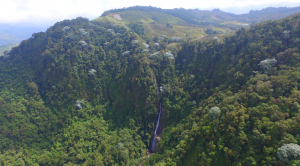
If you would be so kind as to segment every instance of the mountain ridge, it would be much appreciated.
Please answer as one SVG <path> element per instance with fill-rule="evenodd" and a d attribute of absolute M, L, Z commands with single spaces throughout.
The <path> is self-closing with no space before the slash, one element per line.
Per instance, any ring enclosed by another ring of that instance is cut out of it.
<path fill-rule="evenodd" d="M 141 24 L 116 24 L 112 22 L 91 21 L 81 17 L 71 20 L 65 20 L 57 23 L 45 32 L 36 33 L 9 52 L 6 57 L 0 59 L 0 124 L 1 165 L 138 165 L 145 160 L 144 165 L 282 165 L 299 163 L 299 158 L 290 154 L 286 157 L 281 157 L 291 145 L 297 150 L 299 141 L 300 111 L 299 73 L 300 55 L 299 51 L 300 31 L 299 26 L 300 15 L 296 14 L 287 19 L 262 22 L 247 28 L 241 28 L 232 34 L 213 39 L 212 36 L 202 41 L 192 40 L 187 37 L 179 42 L 170 35 L 147 36 L 143 34 Z M 155 151 L 149 158 L 143 158 L 155 126 L 160 96 L 163 96 L 163 133 Z M 157 86 L 162 86 L 163 92 L 157 93 Z"/>

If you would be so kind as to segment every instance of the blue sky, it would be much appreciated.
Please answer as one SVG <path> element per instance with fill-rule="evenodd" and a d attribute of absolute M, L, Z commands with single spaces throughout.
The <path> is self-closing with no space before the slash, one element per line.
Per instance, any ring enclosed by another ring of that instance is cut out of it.
<path fill-rule="evenodd" d="M 41 24 L 45 23 L 52 24 L 58 21 L 61 21 L 65 19 L 72 19 L 80 16 L 88 18 L 91 20 L 97 18 L 106 10 L 126 7 L 139 5 L 142 6 L 152 6 L 167 9 L 177 8 L 196 9 L 210 10 L 216 8 L 224 11 L 233 13 L 235 14 L 248 13 L 250 9 L 259 10 L 268 7 L 295 7 L 300 6 L 299 0 L 225 0 L 186 0 L 182 1 L 172 0 L 150 0 L 152 1 L 135 0 L 61 0 L 0 0 L 0 23 L 14 23 L 25 22 L 37 24 Z"/>

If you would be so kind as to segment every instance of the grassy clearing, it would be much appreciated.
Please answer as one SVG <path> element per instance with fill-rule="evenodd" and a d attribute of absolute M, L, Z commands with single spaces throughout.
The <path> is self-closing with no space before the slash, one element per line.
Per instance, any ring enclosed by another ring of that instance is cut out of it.
<path fill-rule="evenodd" d="M 174 26 L 174 30 L 175 28 L 177 32 L 181 34 L 178 34 L 178 38 L 179 37 L 185 38 L 188 37 L 192 39 L 197 39 L 202 38 L 207 35 L 206 34 L 203 29 L 203 28 L 198 27 L 194 27 L 180 26 Z"/>
<path fill-rule="evenodd" d="M 118 25 L 125 25 L 125 22 L 119 20 L 115 20 L 112 16 L 107 16 L 105 17 L 99 17 L 93 20 L 93 21 L 97 22 L 108 23 L 112 23 Z"/>
<path fill-rule="evenodd" d="M 225 27 L 221 27 L 209 26 L 210 27 L 206 27 L 217 31 L 221 31 L 225 33 L 231 33 L 235 31 L 233 30 L 232 30 L 229 28 Z"/>
<path fill-rule="evenodd" d="M 170 37 L 174 36 L 182 38 L 186 38 L 188 37 L 192 39 L 199 39 L 204 37 L 205 35 L 206 37 L 205 31 L 204 33 L 203 28 L 197 27 L 178 26 L 174 26 L 173 29 L 169 28 L 162 24 L 144 24 L 144 26 L 146 30 L 146 34 L 153 36 L 156 35 L 160 36 L 161 35 L 165 35 Z"/>
<path fill-rule="evenodd" d="M 181 19 L 164 13 L 155 12 L 151 12 L 132 10 L 128 10 L 130 11 L 124 11 L 119 13 L 122 19 L 121 21 L 117 20 L 116 20 L 111 16 L 100 17 L 94 20 L 95 21 L 108 22 L 117 23 L 121 23 L 126 24 L 139 22 L 146 23 L 156 22 L 151 18 L 156 17 L 157 19 L 157 23 L 164 24 L 168 23 L 172 23 L 185 22 Z"/>
<path fill-rule="evenodd" d="M 151 16 L 147 15 L 146 12 L 138 11 L 125 11 L 120 13 L 119 13 L 121 17 L 123 22 L 130 23 L 135 23 L 137 22 L 150 23 L 155 21 L 151 19 Z"/>
<path fill-rule="evenodd" d="M 179 37 L 183 39 L 189 38 L 193 40 L 198 40 L 208 36 L 204 31 L 204 27 L 188 23 L 181 19 L 164 13 L 156 12 L 143 11 L 133 10 L 124 11 L 119 13 L 122 19 L 123 20 L 116 20 L 111 16 L 100 17 L 94 20 L 105 23 L 109 22 L 118 25 L 122 25 L 128 28 L 125 24 L 141 22 L 145 29 L 145 33 L 149 36 L 153 36 L 157 35 L 158 36 L 165 35 L 169 37 L 173 37 L 174 36 Z M 229 28 L 209 26 L 209 28 L 226 33 L 233 32 Z M 166 27 L 166 23 L 170 23 L 173 24 L 173 28 Z M 151 18 L 157 18 L 155 21 Z M 227 22 L 230 23 L 232 22 Z"/>
<path fill-rule="evenodd" d="M 177 32 L 173 29 L 166 27 L 166 25 L 160 24 L 144 24 L 145 29 L 145 33 L 151 36 L 157 35 L 159 36 L 161 35 L 174 36 Z"/>

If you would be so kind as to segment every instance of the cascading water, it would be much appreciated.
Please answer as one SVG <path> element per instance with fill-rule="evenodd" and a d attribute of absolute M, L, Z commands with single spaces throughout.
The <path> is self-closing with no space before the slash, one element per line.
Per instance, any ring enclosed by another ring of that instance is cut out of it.
<path fill-rule="evenodd" d="M 161 111 L 161 103 L 160 101 L 160 106 L 157 120 L 156 127 L 154 132 L 155 136 L 158 136 L 158 134 L 157 130 L 160 124 L 159 121 L 160 121 Z"/>
<path fill-rule="evenodd" d="M 161 120 L 162 108 L 162 99 L 160 99 L 160 102 L 158 115 L 156 124 L 154 132 L 152 136 L 148 150 L 150 153 L 154 153 L 157 140 L 158 137 L 159 139 L 159 136 L 161 133 L 160 129 L 162 128 Z M 159 93 L 162 91 L 162 87 L 158 87 L 158 95 L 159 97 Z"/>

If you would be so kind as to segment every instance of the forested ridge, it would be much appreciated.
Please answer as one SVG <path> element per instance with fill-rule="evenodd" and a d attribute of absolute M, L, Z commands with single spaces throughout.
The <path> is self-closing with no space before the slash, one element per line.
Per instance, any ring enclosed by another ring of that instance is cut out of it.
<path fill-rule="evenodd" d="M 228 27 L 233 29 L 238 28 L 232 25 L 228 25 L 228 21 L 233 21 L 233 20 L 245 23 L 258 23 L 262 21 L 273 20 L 281 19 L 286 17 L 300 12 L 300 7 L 280 7 L 276 8 L 272 7 L 265 8 L 261 10 L 252 10 L 248 13 L 242 14 L 239 15 L 225 12 L 218 9 L 214 9 L 210 11 L 209 10 L 189 9 L 180 8 L 170 9 L 165 9 L 149 6 L 134 6 L 130 7 L 117 9 L 112 9 L 104 12 L 101 16 L 106 16 L 110 14 L 119 13 L 125 11 L 136 10 L 148 12 L 158 12 L 168 14 L 181 19 L 189 23 L 194 24 L 206 26 L 207 25 L 213 25 L 219 27 Z"/>
<path fill-rule="evenodd" d="M 243 28 L 219 40 L 211 39 L 200 41 L 185 40 L 175 44 L 171 36 L 140 36 L 128 27 L 93 21 L 81 17 L 56 23 L 45 32 L 34 34 L 0 59 L 0 150 L 0 161 L 2 165 L 138 165 L 145 160 L 144 165 L 290 165 L 299 163 L 300 147 L 300 133 L 299 129 L 300 123 L 300 94 L 298 83 L 299 78 L 300 15 L 297 14 L 288 19 L 264 22 L 254 25 L 247 29 Z M 145 154 L 155 127 L 160 98 L 162 98 L 163 108 L 162 121 L 164 128 L 161 138 L 155 150 L 149 157 L 143 158 Z M 162 86 L 162 92 L 158 95 L 156 86 Z"/>

